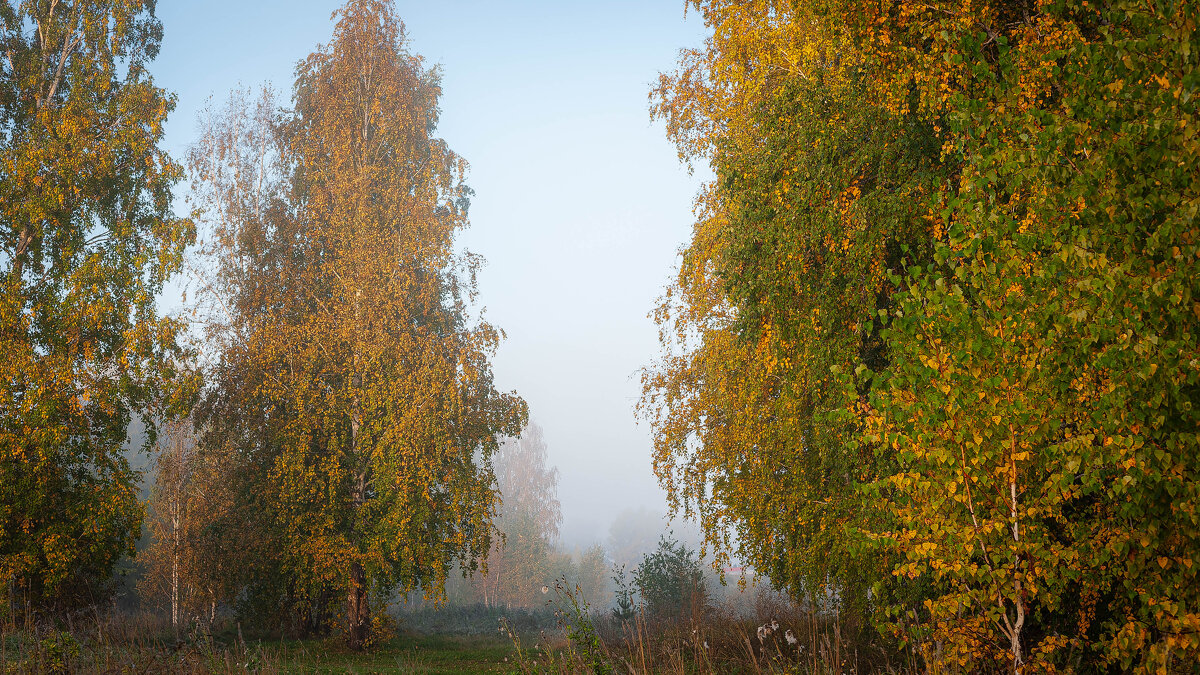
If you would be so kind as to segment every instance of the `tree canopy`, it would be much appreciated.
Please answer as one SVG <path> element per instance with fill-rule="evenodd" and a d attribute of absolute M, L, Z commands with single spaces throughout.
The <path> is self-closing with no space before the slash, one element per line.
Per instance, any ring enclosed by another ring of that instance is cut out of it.
<path fill-rule="evenodd" d="M 268 97 L 253 108 L 237 100 L 226 114 L 214 116 L 191 161 L 216 236 L 212 254 L 217 305 L 230 313 L 214 327 L 223 349 L 202 417 L 212 451 L 228 454 L 245 486 L 246 514 L 257 514 L 272 552 L 254 583 L 265 606 L 295 606 L 309 616 L 326 616 L 334 595 L 345 594 L 350 643 L 360 647 L 368 637 L 368 590 L 439 593 L 452 560 L 472 568 L 489 548 L 496 495 L 491 459 L 501 435 L 518 434 L 526 418 L 524 401 L 494 388 L 489 360 L 500 336 L 495 328 L 468 315 L 477 259 L 454 252 L 454 234 L 466 225 L 469 190 L 462 179 L 467 164 L 434 135 L 437 123 L 438 74 L 406 49 L 401 25 L 389 2 L 355 0 L 339 11 L 333 41 L 299 64 L 291 109 L 280 113 Z"/>
<path fill-rule="evenodd" d="M 162 32 L 151 1 L 117 0 L 79 3 L 7 2 L 0 6 L 0 196 L 0 444 L 0 581 L 27 603 L 65 605 L 93 602 L 120 556 L 132 553 L 143 513 L 136 492 L 137 477 L 120 450 L 135 412 L 149 422 L 152 442 L 155 421 L 184 412 L 194 385 L 177 342 L 181 324 L 156 312 L 155 299 L 168 277 L 179 270 L 185 247 L 194 240 L 194 225 L 172 211 L 173 188 L 183 176 L 181 167 L 159 148 L 165 119 L 175 103 L 173 97 L 156 86 L 146 67 L 158 52 Z"/>
<path fill-rule="evenodd" d="M 677 72 L 663 76 L 652 105 L 686 160 L 711 162 L 717 178 L 702 191 L 693 239 L 656 316 L 662 329 L 663 361 L 647 371 L 642 409 L 655 428 L 655 470 L 677 509 L 700 516 L 711 543 L 733 547 L 798 596 L 832 584 L 842 605 L 868 609 L 876 626 L 914 643 L 931 667 L 1070 668 L 1082 662 L 1120 668 L 1171 668 L 1197 659 L 1196 424 L 1196 218 L 1200 205 L 1195 104 L 1198 16 L 1192 3 L 983 2 L 874 4 L 848 0 L 735 2 L 693 1 L 713 33 L 703 49 L 684 52 Z"/>

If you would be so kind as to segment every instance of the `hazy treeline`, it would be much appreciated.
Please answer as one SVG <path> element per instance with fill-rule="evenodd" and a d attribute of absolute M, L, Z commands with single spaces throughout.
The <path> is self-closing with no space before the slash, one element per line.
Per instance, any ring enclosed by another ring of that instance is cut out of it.
<path fill-rule="evenodd" d="M 569 547 L 558 537 L 562 517 L 557 494 L 558 470 L 547 463 L 547 449 L 540 426 L 531 422 L 519 438 L 503 438 L 493 459 L 500 503 L 494 521 L 495 531 L 488 554 L 476 570 L 455 564 L 437 592 L 396 590 L 377 599 L 381 607 L 396 604 L 403 615 L 446 606 L 478 606 L 498 610 L 521 609 L 548 615 L 560 606 L 566 592 L 597 615 L 628 613 L 638 606 L 668 618 L 662 607 L 683 602 L 687 593 L 675 587 L 675 567 L 688 569 L 689 593 L 717 602 L 724 599 L 718 575 L 698 559 L 695 532 L 674 532 L 661 514 L 645 509 L 627 509 L 616 516 L 605 540 Z M 148 536 L 137 556 L 137 596 L 143 608 L 161 611 L 180 630 L 209 627 L 221 616 L 236 610 L 244 619 L 254 607 L 237 598 L 245 586 L 221 580 L 243 578 L 230 567 L 247 564 L 236 549 L 240 540 L 236 532 L 225 541 L 216 536 L 234 503 L 220 485 L 231 480 L 201 447 L 195 431 L 185 422 L 166 425 L 151 469 L 147 519 Z M 302 632 L 322 631 L 329 626 L 291 626 Z"/>
<path fill-rule="evenodd" d="M 501 505 L 494 523 L 503 537 L 494 540 L 481 574 L 448 580 L 447 596 L 449 601 L 461 604 L 480 603 L 489 607 L 543 607 L 547 602 L 548 591 L 560 579 L 579 587 L 584 596 L 600 603 L 607 603 L 609 563 L 604 547 L 599 543 L 575 552 L 562 551 L 558 533 L 562 518 L 557 494 L 558 470 L 547 464 L 547 450 L 540 427 L 532 423 L 519 439 L 511 439 L 502 444 L 494 460 Z"/>
<path fill-rule="evenodd" d="M 848 625 L 913 647 L 931 671 L 1191 671 L 1200 660 L 1200 412 L 1200 343 L 1200 135 L 1196 94 L 1200 40 L 1195 2 L 914 2 L 697 0 L 691 3 L 712 32 L 702 48 L 682 50 L 678 71 L 663 75 L 651 100 L 686 161 L 711 164 L 716 177 L 701 191 L 692 240 L 657 312 L 664 356 L 645 373 L 642 412 L 655 428 L 655 470 L 676 509 L 700 519 L 712 545 L 744 556 L 797 597 L 835 590 Z"/>
<path fill-rule="evenodd" d="M 675 529 L 661 513 L 646 508 L 626 509 L 616 514 L 605 535 L 597 531 L 591 541 L 566 542 L 560 536 L 561 513 L 557 495 L 558 469 L 547 464 L 547 449 L 541 428 L 532 422 L 518 439 L 504 439 L 493 461 L 502 504 L 494 521 L 500 536 L 494 540 L 483 567 L 476 574 L 463 574 L 461 569 L 447 578 L 444 601 L 451 605 L 544 610 L 561 605 L 560 592 L 568 591 L 597 614 L 607 614 L 618 602 L 621 581 L 633 592 L 632 601 L 644 601 L 634 578 L 636 570 L 666 541 L 677 547 L 684 547 L 695 558 L 700 540 L 693 528 Z M 716 590 L 721 584 L 714 569 L 695 566 L 708 572 L 700 580 L 706 589 Z M 438 605 L 417 593 L 403 599 L 410 606 L 429 607 Z"/>

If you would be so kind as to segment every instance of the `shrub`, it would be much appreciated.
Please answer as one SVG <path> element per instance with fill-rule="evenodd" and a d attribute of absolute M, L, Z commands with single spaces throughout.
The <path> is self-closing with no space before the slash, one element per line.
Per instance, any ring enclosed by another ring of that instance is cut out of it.
<path fill-rule="evenodd" d="M 650 620 L 670 620 L 703 613 L 707 605 L 707 591 L 703 581 L 703 573 L 695 552 L 690 550 L 683 544 L 663 536 L 654 552 L 645 555 L 633 574 L 633 582 L 640 596 L 642 608 Z"/>

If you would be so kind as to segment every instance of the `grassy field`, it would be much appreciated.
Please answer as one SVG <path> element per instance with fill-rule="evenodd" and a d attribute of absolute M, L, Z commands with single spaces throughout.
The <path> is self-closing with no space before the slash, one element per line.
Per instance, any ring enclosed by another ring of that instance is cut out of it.
<path fill-rule="evenodd" d="M 3 648 L 0 652 L 0 674 L 35 673 L 194 673 L 405 673 L 449 675 L 477 673 L 519 673 L 518 665 L 510 660 L 514 651 L 511 642 L 499 636 L 399 636 L 369 652 L 357 653 L 346 650 L 337 639 L 267 642 L 250 641 L 243 647 L 236 642 L 176 645 L 154 640 L 124 642 L 68 637 L 63 632 L 44 635 L 22 635 L 11 633 L 3 637 Z"/>
<path fill-rule="evenodd" d="M 474 607 L 410 608 L 393 613 L 380 629 L 385 641 L 364 652 L 349 651 L 336 631 L 331 637 L 300 640 L 243 631 L 229 616 L 210 632 L 192 629 L 175 638 L 167 623 L 155 615 L 118 613 L 74 622 L 17 627 L 0 625 L 0 675 L 35 673 L 263 673 L 406 673 L 429 674 L 503 673 L 516 675 L 588 673 L 650 675 L 771 674 L 919 672 L 912 654 L 892 653 L 871 639 L 847 640 L 846 622 L 778 602 L 759 602 L 751 614 L 712 607 L 700 615 L 664 622 L 646 621 L 640 613 L 631 621 L 619 622 L 606 614 L 585 615 L 577 605 L 532 610 Z"/>
<path fill-rule="evenodd" d="M 480 673 L 512 673 L 517 671 L 515 664 L 509 661 L 513 652 L 512 643 L 499 637 L 481 636 L 400 636 L 373 652 L 360 654 L 346 651 L 333 640 L 284 643 L 271 649 L 268 653 L 278 671 L 285 673 L 403 673 L 449 675 Z"/>

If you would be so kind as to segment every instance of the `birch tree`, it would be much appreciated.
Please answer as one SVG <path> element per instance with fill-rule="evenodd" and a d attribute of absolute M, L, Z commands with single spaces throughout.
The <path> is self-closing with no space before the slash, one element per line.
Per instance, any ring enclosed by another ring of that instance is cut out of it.
<path fill-rule="evenodd" d="M 94 601 L 119 556 L 130 554 L 143 516 L 136 494 L 137 477 L 121 451 L 134 412 L 165 419 L 181 411 L 193 382 L 177 368 L 179 322 L 158 315 L 154 300 L 167 279 L 180 268 L 183 250 L 194 238 L 193 224 L 172 210 L 173 188 L 182 176 L 181 168 L 160 147 L 164 121 L 175 103 L 172 96 L 155 85 L 147 67 L 158 51 L 163 32 L 152 1 L 126 0 L 79 2 L 25 0 L 0 4 L 0 264 L 0 514 L 0 583 L 32 604 L 74 604 Z"/>
<path fill-rule="evenodd" d="M 244 564 L 244 559 L 230 554 L 235 547 L 250 548 L 244 541 L 251 537 L 249 528 L 242 526 L 231 540 L 229 522 L 233 517 L 233 502 L 226 475 L 227 469 L 214 461 L 218 456 L 201 448 L 190 419 L 168 423 L 158 446 L 153 467 L 146 525 L 151 539 L 148 548 L 138 556 L 146 571 L 138 586 L 139 595 L 148 605 L 168 608 L 176 637 L 187 621 L 197 618 L 211 625 L 220 604 L 236 596 L 236 576 L 230 568 Z"/>
<path fill-rule="evenodd" d="M 844 387 L 836 371 L 850 372 L 861 360 L 883 370 L 888 360 L 879 314 L 896 290 L 888 269 L 928 259 L 933 227 L 923 216 L 942 176 L 954 169 L 940 159 L 933 125 L 896 116 L 871 95 L 870 79 L 837 13 L 808 2 L 710 0 L 691 2 L 712 32 L 702 48 L 682 50 L 676 71 L 663 74 L 651 94 L 652 114 L 662 121 L 685 162 L 711 165 L 716 178 L 701 189 L 691 241 L 683 251 L 678 272 L 656 309 L 662 357 L 643 373 L 640 412 L 654 430 L 654 469 L 673 511 L 698 520 L 718 563 L 726 566 L 734 553 L 798 597 L 827 597 L 825 587 L 836 585 L 844 614 L 870 615 L 868 589 L 886 578 L 864 532 L 885 515 L 860 490 L 886 472 L 891 458 L 854 442 L 860 421 L 852 413 L 867 391 Z"/>
<path fill-rule="evenodd" d="M 453 559 L 469 569 L 487 554 L 496 499 L 491 460 L 501 435 L 515 435 L 525 423 L 525 404 L 514 394 L 502 394 L 494 387 L 489 360 L 501 335 L 494 327 L 471 316 L 477 258 L 456 254 L 453 236 L 467 224 L 466 162 L 436 136 L 439 75 L 406 49 L 402 26 L 390 1 L 354 0 L 339 10 L 332 42 L 299 63 L 291 110 L 254 117 L 257 136 L 226 126 L 206 138 L 234 140 L 246 154 L 228 155 L 203 146 L 195 154 L 218 233 L 215 266 L 230 318 L 208 410 L 238 412 L 235 423 L 211 414 L 212 432 L 244 458 L 264 506 L 257 517 L 268 519 L 278 550 L 276 561 L 287 589 L 313 600 L 330 588 L 342 595 L 348 642 L 353 649 L 367 646 L 371 628 L 369 592 L 424 590 L 439 595 Z"/>
<path fill-rule="evenodd" d="M 858 571 L 872 578 L 876 625 L 916 644 L 932 669 L 1001 670 L 1017 673 L 1075 669 L 1162 672 L 1192 668 L 1200 649 L 1197 412 L 1197 227 L 1200 147 L 1194 95 L 1200 46 L 1194 3 L 867 2 L 848 0 L 730 2 L 692 1 L 713 31 L 704 49 L 685 51 L 678 72 L 663 77 L 654 103 L 685 158 L 711 160 L 719 178 L 702 193 L 700 217 L 677 279 L 658 312 L 666 354 L 645 380 L 644 407 L 655 426 L 655 468 L 676 507 L 699 515 L 713 543 L 728 543 L 731 528 L 748 559 L 792 590 L 829 579 L 851 591 Z"/>
<path fill-rule="evenodd" d="M 559 475 L 558 468 L 547 464 L 547 449 L 541 427 L 531 422 L 519 438 L 506 439 L 495 458 L 495 469 L 501 502 L 495 525 L 503 537 L 495 539 L 488 557 L 487 573 L 479 580 L 485 603 L 515 606 L 532 606 L 545 601 L 541 598 L 540 587 L 553 584 L 552 559 L 556 554 L 554 547 L 562 520 L 561 509 L 557 494 Z"/>

